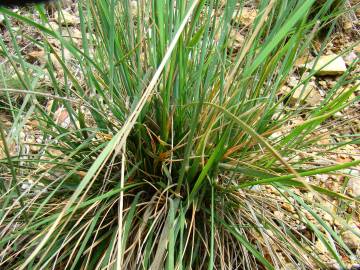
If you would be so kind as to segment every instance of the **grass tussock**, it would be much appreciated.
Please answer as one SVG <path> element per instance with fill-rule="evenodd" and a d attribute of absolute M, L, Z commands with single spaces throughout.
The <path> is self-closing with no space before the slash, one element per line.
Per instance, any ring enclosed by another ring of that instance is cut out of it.
<path fill-rule="evenodd" d="M 300 88 L 304 94 L 314 70 L 304 74 L 290 93 L 280 94 L 289 74 L 294 73 L 296 59 L 306 56 L 313 39 L 324 26 L 333 29 L 338 12 L 332 12 L 333 1 L 328 0 L 318 7 L 314 0 L 259 1 L 256 18 L 251 25 L 243 25 L 235 20 L 244 10 L 244 1 L 184 0 L 97 1 L 78 1 L 79 31 L 76 38 L 66 23 L 58 29 L 49 21 L 43 6 L 36 7 L 38 21 L 2 8 L 10 42 L 0 41 L 1 54 L 8 60 L 0 69 L 1 105 L 12 116 L 12 128 L 0 128 L 4 154 L 1 160 L 0 268 L 10 269 L 291 269 L 326 268 L 330 260 L 345 268 L 344 257 L 354 258 L 355 254 L 343 241 L 339 231 L 320 215 L 321 205 L 330 198 L 336 198 L 341 204 L 336 219 L 346 225 L 344 209 L 354 204 L 356 199 L 307 182 L 313 175 L 330 173 L 356 165 L 359 161 L 321 166 L 313 166 L 314 156 L 299 156 L 299 152 L 307 152 L 321 140 L 313 133 L 334 114 L 360 99 L 352 95 L 356 86 L 340 92 L 341 87 L 356 80 L 347 70 L 319 106 L 311 107 L 299 102 L 289 110 L 290 97 Z M 16 41 L 16 30 L 11 26 L 15 21 L 23 23 L 38 33 L 38 38 L 26 36 L 28 43 L 43 55 L 43 63 L 31 63 Z M 29 121 L 40 135 L 32 144 L 21 143 Z M 232 38 L 234 31 L 245 36 L 241 42 Z M 64 20 L 64 13 L 59 8 L 57 19 Z M 303 121 L 295 123 L 300 114 Z M 329 252 L 324 256 L 323 247 Z"/>

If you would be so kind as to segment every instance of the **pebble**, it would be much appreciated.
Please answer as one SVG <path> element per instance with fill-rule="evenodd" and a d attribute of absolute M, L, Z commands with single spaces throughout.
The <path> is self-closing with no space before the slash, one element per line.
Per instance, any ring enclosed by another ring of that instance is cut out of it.
<path fill-rule="evenodd" d="M 360 53 L 360 44 L 354 47 L 354 51 L 357 53 Z"/>
<path fill-rule="evenodd" d="M 360 236 L 357 236 L 360 235 L 360 229 L 354 226 L 352 229 L 354 230 L 354 232 L 350 230 L 345 231 L 342 235 L 342 238 L 345 244 L 352 250 L 356 250 L 360 248 Z M 356 235 L 357 233 L 358 235 Z"/>
<path fill-rule="evenodd" d="M 328 254 L 328 250 L 321 240 L 317 240 L 315 244 L 315 247 L 318 251 L 319 252 L 322 254 Z"/>
<path fill-rule="evenodd" d="M 297 87 L 295 91 L 291 93 L 290 99 L 290 103 L 291 105 L 295 105 L 297 101 L 301 100 L 303 103 L 307 103 L 311 106 L 315 106 L 319 104 L 322 100 L 323 99 L 318 91 L 314 82 L 309 82 L 304 89 L 304 87 L 302 86 Z M 281 89 L 283 93 L 288 94 L 292 91 L 292 88 L 286 86 Z"/>
<path fill-rule="evenodd" d="M 306 202 L 313 202 L 314 196 L 313 192 L 306 192 L 303 197 Z"/>
<path fill-rule="evenodd" d="M 297 214 L 293 214 L 292 217 L 296 224 L 299 225 L 300 224 L 299 215 Z"/>
<path fill-rule="evenodd" d="M 327 82 L 323 80 L 320 80 L 319 83 L 319 85 L 325 88 L 327 88 Z"/>
<path fill-rule="evenodd" d="M 228 49 L 232 49 L 239 50 L 241 48 L 245 41 L 245 37 L 242 35 L 237 31 L 234 30 L 230 32 L 228 45 Z"/>
<path fill-rule="evenodd" d="M 60 17 L 58 13 L 55 13 L 54 20 L 61 23 L 61 25 L 65 26 L 69 26 L 78 25 L 80 22 L 79 18 L 76 16 L 65 10 L 63 10 L 61 16 L 60 14 Z"/>
<path fill-rule="evenodd" d="M 137 1 L 130 1 L 130 8 L 132 17 L 135 18 L 138 16 L 138 5 Z"/>
<path fill-rule="evenodd" d="M 329 178 L 328 175 L 322 174 L 317 174 L 319 175 L 315 175 L 315 179 L 321 181 L 319 182 L 325 183 L 328 179 Z"/>
<path fill-rule="evenodd" d="M 333 260 L 329 263 L 328 268 L 329 266 L 329 270 L 342 270 L 341 266 L 334 260 Z"/>
<path fill-rule="evenodd" d="M 345 59 L 346 64 L 350 65 L 353 61 L 358 59 L 358 57 L 355 52 L 351 51 L 353 52 L 351 52 L 345 56 L 344 61 Z"/>
<path fill-rule="evenodd" d="M 314 215 L 309 212 L 310 211 L 304 210 L 305 215 L 308 220 L 312 221 L 316 220 L 315 219 Z"/>
<path fill-rule="evenodd" d="M 282 211 L 274 211 L 274 214 L 275 218 L 280 219 L 278 220 L 283 220 L 285 215 Z"/>
<path fill-rule="evenodd" d="M 234 22 L 238 24 L 247 26 L 252 25 L 257 15 L 257 10 L 255 9 L 250 8 L 246 7 L 243 7 L 240 11 L 236 10 L 232 19 Z"/>
<path fill-rule="evenodd" d="M 283 268 L 280 269 L 283 270 L 295 270 L 299 269 L 297 266 L 291 263 L 286 263 Z"/>
<path fill-rule="evenodd" d="M 58 71 L 62 69 L 62 66 L 60 62 L 54 53 L 51 53 L 50 55 L 50 59 L 56 71 Z"/>
<path fill-rule="evenodd" d="M 328 80 L 327 83 L 327 87 L 331 89 L 332 88 L 334 88 L 337 83 L 337 81 L 333 80 Z"/>
<path fill-rule="evenodd" d="M 348 193 L 354 197 L 359 197 L 360 195 L 360 178 L 356 177 L 351 177 L 348 183 L 348 189 L 349 187 Z"/>
<path fill-rule="evenodd" d="M 343 22 L 342 26 L 343 24 L 343 29 L 346 31 L 350 30 L 354 27 L 353 26 L 352 22 L 348 19 L 347 19 Z M 345 18 L 347 17 L 345 16 L 344 16 Z"/>
<path fill-rule="evenodd" d="M 280 192 L 275 188 L 272 186 L 270 185 L 266 187 L 266 189 L 269 193 L 273 195 L 280 196 Z"/>
<path fill-rule="evenodd" d="M 351 266 L 350 270 L 360 270 L 360 264 L 355 264 Z"/>
<path fill-rule="evenodd" d="M 21 185 L 21 189 L 24 190 L 29 190 L 31 186 L 30 184 L 25 182 L 26 183 L 22 183 Z"/>
<path fill-rule="evenodd" d="M 295 211 L 295 210 L 294 206 L 288 203 L 283 203 L 281 206 L 283 209 L 289 212 L 294 213 Z"/>
<path fill-rule="evenodd" d="M 51 21 L 50 23 L 49 21 L 49 27 L 55 31 L 58 31 L 60 27 L 59 26 L 57 22 L 55 22 Z"/>
<path fill-rule="evenodd" d="M 290 76 L 287 83 L 289 87 L 294 87 L 298 85 L 299 81 L 296 77 L 292 76 Z"/>
<path fill-rule="evenodd" d="M 318 59 L 311 62 L 306 65 L 307 69 L 311 70 L 315 63 L 314 71 L 315 69 L 315 75 L 322 76 L 328 75 L 330 76 L 339 75 L 343 74 L 346 70 L 346 65 L 344 60 L 343 57 L 333 54 L 331 55 L 324 55 L 319 57 Z"/>
<path fill-rule="evenodd" d="M 321 212 L 322 218 L 323 220 L 328 222 L 328 223 L 332 225 L 333 223 L 333 218 L 330 214 L 325 211 L 323 211 Z"/>
<path fill-rule="evenodd" d="M 46 63 L 46 52 L 43 50 L 34 50 L 28 53 L 27 54 L 28 59 L 33 63 L 35 63 L 37 61 L 42 65 Z"/>

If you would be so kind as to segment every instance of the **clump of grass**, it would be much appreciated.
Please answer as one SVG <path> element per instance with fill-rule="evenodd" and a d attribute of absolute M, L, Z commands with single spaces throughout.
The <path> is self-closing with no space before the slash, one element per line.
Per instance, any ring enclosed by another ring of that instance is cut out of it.
<path fill-rule="evenodd" d="M 42 7 L 36 7 L 41 24 L 3 8 L 14 50 L 0 40 L 3 52 L 25 90 L 6 88 L 6 71 L 2 71 L 4 90 L 25 94 L 21 106 L 17 106 L 9 94 L 2 105 L 12 112 L 14 125 L 7 135 L 2 130 L 2 140 L 8 145 L 20 140 L 22 128 L 28 120 L 35 121 L 42 139 L 35 154 L 6 151 L 6 157 L 1 162 L 3 173 L 0 220 L 1 236 L 1 266 L 7 269 L 46 269 L 51 267 L 65 269 L 215 269 L 279 269 L 292 265 L 298 269 L 325 265 L 331 258 L 345 268 L 344 256 L 355 256 L 344 243 L 336 230 L 327 224 L 315 210 L 328 195 L 350 204 L 354 199 L 308 183 L 304 177 L 355 166 L 359 161 L 325 167 L 302 167 L 308 160 L 296 159 L 298 151 L 306 151 L 317 141 L 309 136 L 320 124 L 356 100 L 348 100 L 355 88 L 336 94 L 341 85 L 353 80 L 344 73 L 341 83 L 332 90 L 333 98 L 307 112 L 304 121 L 288 130 L 282 127 L 306 109 L 301 103 L 292 110 L 283 109 L 287 97 L 277 96 L 288 75 L 293 71 L 295 61 L 309 46 L 323 16 L 329 9 L 323 8 L 312 13 L 314 1 L 260 1 L 257 17 L 250 29 L 241 48 L 234 54 L 229 52 L 229 36 L 232 29 L 234 9 L 241 11 L 242 2 L 228 1 L 223 5 L 215 1 L 158 0 L 137 2 L 96 0 L 78 2 L 82 41 L 80 47 L 66 26 L 63 30 L 71 36 L 66 38 L 52 28 Z M 27 62 L 16 43 L 15 34 L 11 27 L 11 17 L 39 30 L 42 38 L 29 41 L 45 52 L 47 61 L 43 68 Z M 305 201 L 302 192 L 309 188 L 315 195 L 315 201 Z M 325 259 L 314 240 L 319 240 L 330 253 Z M 62 112 L 70 121 L 64 126 L 54 116 Z M 42 77 L 49 78 L 51 88 L 43 88 Z M 297 87 L 306 87 L 309 77 L 302 79 Z M 46 109 L 44 98 L 54 100 Z M 270 136 L 281 130 L 281 136 Z M 325 1 L 330 9 L 332 1 Z"/>

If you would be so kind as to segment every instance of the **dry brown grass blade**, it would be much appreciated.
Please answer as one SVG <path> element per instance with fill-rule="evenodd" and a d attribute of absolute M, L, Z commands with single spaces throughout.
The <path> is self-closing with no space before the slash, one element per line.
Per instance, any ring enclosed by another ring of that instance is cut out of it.
<path fill-rule="evenodd" d="M 260 20 L 252 34 L 242 50 L 240 55 L 234 67 L 231 72 L 226 79 L 226 83 L 224 88 L 225 96 L 232 85 L 237 72 L 239 72 L 239 68 L 244 58 L 250 49 L 255 39 L 258 35 L 264 24 L 276 1 L 275 0 L 271 0 L 265 10 Z M 230 101 L 232 97 L 228 99 Z"/>
<path fill-rule="evenodd" d="M 121 188 L 119 200 L 118 221 L 118 229 L 117 254 L 116 265 L 116 269 L 120 270 L 122 266 L 122 235 L 123 217 L 124 197 L 124 192 L 123 190 L 125 182 L 125 172 L 126 158 L 125 154 L 126 148 L 124 145 L 122 152 L 121 173 L 121 179 L 120 188 Z"/>

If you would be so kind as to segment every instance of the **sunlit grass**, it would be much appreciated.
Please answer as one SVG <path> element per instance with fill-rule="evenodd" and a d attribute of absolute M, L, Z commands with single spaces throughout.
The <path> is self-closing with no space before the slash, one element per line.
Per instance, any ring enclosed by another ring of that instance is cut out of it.
<path fill-rule="evenodd" d="M 43 7 L 36 7 L 41 23 L 2 8 L 12 43 L 8 44 L 1 40 L 0 45 L 7 62 L 2 67 L 0 74 L 2 88 L 7 89 L 1 105 L 12 115 L 13 125 L 6 135 L 2 126 L 2 140 L 8 146 L 21 143 L 16 152 L 5 151 L 6 155 L 0 162 L 2 173 L 0 225 L 0 268 L 14 269 L 206 269 L 281 269 L 290 264 L 299 269 L 324 265 L 332 259 L 345 268 L 344 256 L 355 256 L 343 242 L 338 231 L 330 226 L 317 212 L 321 204 L 329 198 L 336 198 L 349 205 L 357 200 L 307 182 L 307 177 L 332 172 L 358 165 L 360 161 L 303 168 L 308 159 L 298 159 L 298 151 L 305 152 L 320 141 L 310 135 L 334 114 L 360 99 L 351 97 L 355 87 L 339 92 L 340 87 L 356 80 L 346 72 L 324 102 L 314 109 L 299 103 L 289 111 L 285 108 L 292 94 L 280 96 L 281 89 L 294 69 L 294 61 L 304 53 L 323 26 L 332 28 L 336 23 L 330 0 L 324 2 L 321 7 L 314 5 L 315 1 L 259 1 L 257 20 L 249 27 L 234 25 L 233 12 L 242 12 L 243 1 L 228 1 L 223 5 L 215 1 L 158 0 L 137 2 L 96 0 L 79 2 L 81 42 L 74 38 L 66 38 L 64 33 L 72 34 L 70 27 L 62 27 L 62 34 L 49 23 Z M 43 68 L 28 62 L 16 42 L 16 33 L 10 26 L 15 18 L 40 32 L 42 39 L 29 41 L 45 52 L 46 63 Z M 35 154 L 22 151 L 21 132 L 27 122 L 35 120 L 42 139 Z M 236 27 L 246 33 L 244 44 L 236 51 L 231 49 L 229 34 Z M 325 260 L 315 241 L 320 240 L 330 254 Z M 292 90 L 306 86 L 314 70 Z M 289 122 L 298 118 L 302 112 L 303 121 L 288 128 Z M 314 197 L 312 202 L 302 197 L 307 188 Z M 14 93 L 23 93 L 21 102 L 14 102 Z M 68 119 L 67 125 L 58 121 L 60 113 Z M 12 73 L 18 74 L 15 86 L 9 78 Z M 347 224 L 339 212 L 339 222 Z M 48 98 L 53 101 L 46 108 Z"/>

